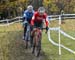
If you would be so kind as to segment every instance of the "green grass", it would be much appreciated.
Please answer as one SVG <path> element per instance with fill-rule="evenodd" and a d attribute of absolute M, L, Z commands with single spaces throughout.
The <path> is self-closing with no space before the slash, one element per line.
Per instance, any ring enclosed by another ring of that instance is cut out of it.
<path fill-rule="evenodd" d="M 32 54 L 30 50 L 31 49 L 27 49 L 26 51 L 25 47 L 25 43 L 24 45 L 22 38 L 23 34 L 23 29 L 21 25 L 22 24 L 16 23 L 15 24 L 8 26 L 4 27 L 0 27 L 1 28 L 0 33 L 0 60 L 34 60 L 38 59 L 45 60 L 47 59 L 45 54 L 42 50 L 41 53 L 41 57 L 39 58 L 37 58 L 33 55 Z"/>
<path fill-rule="evenodd" d="M 36 58 L 35 56 L 31 54 L 30 49 L 26 50 L 24 44 L 23 39 L 22 41 L 23 29 L 20 23 L 15 23 L 15 24 L 8 26 L 4 27 L 0 27 L 0 60 L 75 60 L 75 55 L 62 48 L 61 52 L 62 50 L 62 54 L 63 55 L 59 56 L 58 51 L 58 47 L 51 44 L 52 43 L 48 41 L 47 35 L 43 32 L 42 46 L 41 57 L 40 58 Z M 63 24 L 61 25 L 61 29 L 72 36 L 75 37 L 75 32 L 74 34 L 75 30 L 75 26 L 74 28 L 75 22 L 75 20 L 65 20 L 65 24 Z M 61 34 L 61 44 L 65 45 L 67 47 L 73 49 L 71 50 L 75 50 L 75 41 L 71 40 L 72 39 L 67 38 Z M 51 31 L 51 37 L 53 40 L 53 41 L 58 43 L 58 33 L 55 31 Z M 54 27 L 58 26 L 58 21 L 52 21 L 50 25 L 50 27 Z"/>

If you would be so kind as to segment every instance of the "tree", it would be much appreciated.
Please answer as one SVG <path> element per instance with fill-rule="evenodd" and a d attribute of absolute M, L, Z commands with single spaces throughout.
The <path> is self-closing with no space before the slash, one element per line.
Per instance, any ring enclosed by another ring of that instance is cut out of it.
<path fill-rule="evenodd" d="M 27 6 L 28 5 L 28 0 L 0 0 L 0 15 L 6 16 L 5 17 L 10 17 L 10 16 L 15 17 L 18 14 L 21 13 Z M 19 9 L 21 7 L 23 10 L 21 11 L 21 9 Z M 18 13 L 18 10 L 19 10 L 19 13 Z M 8 14 L 6 15 L 6 14 Z M 7 12 L 7 13 L 6 13 Z"/>
<path fill-rule="evenodd" d="M 45 7 L 48 14 L 57 14 L 55 13 L 59 11 L 58 8 L 55 3 L 56 0 L 44 0 L 43 3 L 43 4 Z"/>
<path fill-rule="evenodd" d="M 53 12 L 50 14 L 54 14 L 52 13 L 56 14 L 60 14 L 62 10 L 66 13 L 74 13 L 75 11 L 75 0 L 44 0 L 43 3 L 43 4 L 46 8 L 48 12 L 48 13 Z"/>

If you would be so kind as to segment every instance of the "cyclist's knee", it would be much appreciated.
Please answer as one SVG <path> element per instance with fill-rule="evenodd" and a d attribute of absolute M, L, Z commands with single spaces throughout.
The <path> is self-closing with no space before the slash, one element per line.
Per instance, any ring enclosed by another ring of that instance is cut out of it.
<path fill-rule="evenodd" d="M 42 30 L 39 30 L 39 34 L 42 35 Z"/>

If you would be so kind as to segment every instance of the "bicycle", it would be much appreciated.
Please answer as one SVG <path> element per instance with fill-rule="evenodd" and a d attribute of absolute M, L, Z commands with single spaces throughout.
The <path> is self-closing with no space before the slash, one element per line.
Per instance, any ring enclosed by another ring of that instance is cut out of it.
<path fill-rule="evenodd" d="M 37 58 L 40 54 L 41 48 L 41 44 L 42 34 L 41 28 L 34 28 L 34 29 L 32 33 L 33 37 L 33 42 L 32 53 L 36 55 L 34 56 L 37 56 Z M 47 28 L 42 28 L 42 29 L 46 29 Z"/>

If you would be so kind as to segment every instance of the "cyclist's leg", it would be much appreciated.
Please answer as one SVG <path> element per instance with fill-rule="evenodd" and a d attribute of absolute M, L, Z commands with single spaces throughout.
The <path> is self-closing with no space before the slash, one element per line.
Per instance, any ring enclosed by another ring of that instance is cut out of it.
<path fill-rule="evenodd" d="M 43 23 L 41 23 L 42 24 L 39 24 L 40 29 L 41 28 L 39 31 L 39 38 L 38 36 L 39 40 L 38 44 L 40 51 L 41 49 L 41 45 L 42 35 L 42 31 Z"/>
<path fill-rule="evenodd" d="M 30 44 L 29 42 L 30 40 L 30 33 L 29 29 L 30 31 L 30 26 L 28 25 L 27 24 L 26 29 L 25 39 L 26 43 L 26 47 L 27 49 Z"/>
<path fill-rule="evenodd" d="M 27 23 L 25 23 L 24 26 L 24 41 L 25 39 L 27 27 Z"/>
<path fill-rule="evenodd" d="M 31 27 L 31 43 L 33 46 L 33 39 L 35 31 L 36 28 Z M 34 26 L 37 27 L 37 23 L 35 23 Z"/>
<path fill-rule="evenodd" d="M 30 25 L 27 25 L 26 32 L 26 38 L 29 42 L 30 40 Z"/>
<path fill-rule="evenodd" d="M 23 38 L 25 40 L 26 31 L 26 27 L 24 27 Z"/>
<path fill-rule="evenodd" d="M 39 48 L 41 51 L 41 46 L 42 34 L 42 29 L 39 34 Z"/>
<path fill-rule="evenodd" d="M 31 25 L 30 28 L 30 43 L 32 48 L 33 42 L 33 37 L 32 33 L 33 29 Z"/>

